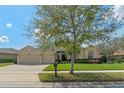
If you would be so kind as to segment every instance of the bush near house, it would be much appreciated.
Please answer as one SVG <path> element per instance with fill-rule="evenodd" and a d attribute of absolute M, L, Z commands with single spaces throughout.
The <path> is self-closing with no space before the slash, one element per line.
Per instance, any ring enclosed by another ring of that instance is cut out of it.
<path fill-rule="evenodd" d="M 76 62 L 74 63 L 81 64 L 89 64 L 98 63 L 98 64 L 102 63 L 102 60 L 98 58 L 94 58 L 92 59 L 76 59 Z M 62 64 L 66 63 L 70 63 L 71 61 L 71 59 L 67 59 L 67 61 L 63 61 L 61 62 Z"/>
<path fill-rule="evenodd" d="M 124 63 L 124 56 L 112 56 L 108 57 L 108 62 L 115 63 Z"/>
<path fill-rule="evenodd" d="M 104 59 L 102 57 L 100 58 L 86 59 L 76 59 L 76 62 L 74 63 L 81 64 L 94 64 L 94 63 L 98 64 L 109 63 L 113 63 L 111 64 L 116 63 L 124 63 L 124 56 L 110 56 L 112 57 L 107 57 L 107 62 L 104 62 Z M 61 64 L 66 64 L 71 62 L 71 59 L 67 59 L 66 61 L 61 61 Z"/>

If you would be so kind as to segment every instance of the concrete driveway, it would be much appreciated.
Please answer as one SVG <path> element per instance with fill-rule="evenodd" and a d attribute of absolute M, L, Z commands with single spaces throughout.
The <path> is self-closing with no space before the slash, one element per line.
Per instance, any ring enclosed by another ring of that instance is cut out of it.
<path fill-rule="evenodd" d="M 37 88 L 35 87 L 40 88 L 107 88 L 105 87 L 109 88 L 111 87 L 112 88 L 124 88 L 124 81 L 122 82 L 123 81 L 113 82 L 40 82 L 37 74 L 41 72 L 42 72 L 42 70 L 48 65 L 9 65 L 11 66 L 0 67 L 0 87 L 13 88 L 17 87 L 26 88 L 26 87 L 30 88 L 28 87 Z"/>
<path fill-rule="evenodd" d="M 0 67 L 0 85 L 3 84 L 8 84 L 10 81 L 11 83 L 14 82 L 18 83 L 21 82 L 26 82 L 24 83 L 29 82 L 36 82 L 34 83 L 39 82 L 40 82 L 38 77 L 38 73 L 39 73 L 48 65 L 8 65 L 10 66 Z"/>

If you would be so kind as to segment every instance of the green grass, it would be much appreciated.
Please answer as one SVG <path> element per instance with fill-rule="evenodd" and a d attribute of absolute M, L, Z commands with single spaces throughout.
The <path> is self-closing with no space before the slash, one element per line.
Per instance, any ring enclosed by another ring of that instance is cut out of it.
<path fill-rule="evenodd" d="M 16 59 L 0 59 L 0 67 L 11 65 L 16 63 Z"/>
<path fill-rule="evenodd" d="M 114 73 L 75 73 L 74 75 L 67 73 L 60 73 L 59 72 L 58 77 L 55 77 L 54 73 L 41 73 L 39 74 L 39 78 L 41 82 L 70 82 L 75 81 L 73 82 L 86 81 L 124 81 L 124 73 L 122 72 L 118 73 L 112 72 Z"/>
<path fill-rule="evenodd" d="M 16 59 L 0 59 L 0 63 L 16 63 Z"/>
<path fill-rule="evenodd" d="M 0 63 L 0 67 L 6 66 L 14 64 L 15 63 Z"/>
<path fill-rule="evenodd" d="M 124 64 L 75 64 L 74 69 L 76 71 L 89 70 L 124 70 Z M 58 66 L 58 70 L 61 71 L 69 71 L 70 69 L 70 64 L 59 64 Z M 43 70 L 45 71 L 53 71 L 54 69 L 54 67 L 52 63 L 51 65 L 50 65 Z"/>

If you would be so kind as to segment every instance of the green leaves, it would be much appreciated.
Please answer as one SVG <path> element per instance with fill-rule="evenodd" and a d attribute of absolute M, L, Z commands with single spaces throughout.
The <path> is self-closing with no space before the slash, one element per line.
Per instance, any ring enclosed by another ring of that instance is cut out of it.
<path fill-rule="evenodd" d="M 116 29 L 120 28 L 121 24 L 121 22 L 117 20 L 117 16 L 116 18 L 109 15 L 113 15 L 113 10 L 112 6 L 89 6 L 85 5 L 87 6 L 37 6 L 35 16 L 32 23 L 34 27 L 34 28 L 38 28 L 42 30 L 45 34 L 46 36 L 45 40 L 47 45 L 47 42 L 49 47 L 49 44 L 54 46 L 57 47 L 63 47 L 68 50 L 71 51 L 76 49 L 77 50 L 81 49 L 81 45 L 87 42 L 92 43 L 100 40 L 105 39 L 111 36 L 111 32 L 112 33 L 116 31 Z M 40 46 L 42 44 L 43 46 L 42 42 L 38 41 L 40 42 Z M 47 37 L 49 34 L 49 38 Z"/>
<path fill-rule="evenodd" d="M 119 38 L 118 36 L 117 38 L 113 38 L 110 40 L 106 42 L 100 42 L 102 43 L 98 44 L 98 48 L 101 55 L 107 55 L 112 56 L 114 52 L 116 52 L 120 50 L 120 49 L 124 49 L 123 48 L 124 43 L 122 42 L 124 42 L 122 38 L 124 37 Z"/>

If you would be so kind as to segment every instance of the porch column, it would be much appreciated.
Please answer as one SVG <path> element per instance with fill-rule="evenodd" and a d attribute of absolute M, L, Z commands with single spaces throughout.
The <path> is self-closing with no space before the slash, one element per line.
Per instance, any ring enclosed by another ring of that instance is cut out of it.
<path fill-rule="evenodd" d="M 42 64 L 42 54 L 40 54 L 40 64 Z"/>
<path fill-rule="evenodd" d="M 19 64 L 19 55 L 17 55 L 17 64 Z"/>

